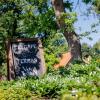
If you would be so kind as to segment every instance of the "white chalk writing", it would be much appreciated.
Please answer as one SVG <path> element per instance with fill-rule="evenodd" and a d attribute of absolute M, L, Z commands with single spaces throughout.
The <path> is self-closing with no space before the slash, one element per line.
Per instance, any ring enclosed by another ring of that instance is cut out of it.
<path fill-rule="evenodd" d="M 23 64 L 26 63 L 24 64 L 29 63 L 37 63 L 37 59 L 35 58 L 33 59 L 19 59 L 19 63 L 22 64 Z"/>
<path fill-rule="evenodd" d="M 23 51 L 28 51 L 29 47 L 30 49 L 35 48 L 36 48 L 36 44 L 28 44 L 20 43 L 17 45 L 18 44 L 13 44 L 13 50 L 14 52 Z"/>

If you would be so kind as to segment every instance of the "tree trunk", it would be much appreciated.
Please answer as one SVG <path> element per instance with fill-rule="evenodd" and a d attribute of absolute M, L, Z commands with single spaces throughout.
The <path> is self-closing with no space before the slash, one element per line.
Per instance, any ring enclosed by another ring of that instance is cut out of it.
<path fill-rule="evenodd" d="M 65 12 L 65 10 L 63 0 L 52 0 L 52 4 L 54 9 L 57 21 L 57 23 L 60 29 L 64 28 L 62 29 L 64 29 L 64 33 L 63 33 L 68 43 L 69 49 L 71 53 L 72 57 L 71 60 L 76 60 L 74 59 L 78 60 L 81 59 L 81 46 L 80 41 L 77 34 L 74 32 L 67 32 L 67 31 L 66 27 L 65 29 L 66 25 L 63 18 L 62 20 L 61 18 L 61 14 Z"/>

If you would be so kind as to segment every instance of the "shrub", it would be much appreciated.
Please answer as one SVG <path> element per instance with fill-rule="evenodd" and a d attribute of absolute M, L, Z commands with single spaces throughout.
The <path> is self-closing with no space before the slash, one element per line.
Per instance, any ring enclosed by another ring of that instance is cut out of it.
<path fill-rule="evenodd" d="M 100 69 L 99 65 L 100 65 L 97 61 L 98 60 L 94 60 L 90 63 L 92 64 L 75 64 L 71 65 L 67 68 L 62 68 L 56 71 L 53 71 L 44 76 L 45 77 L 39 78 L 29 78 L 13 81 L 4 81 L 0 82 L 0 100 L 2 100 L 3 97 L 4 99 L 5 100 L 11 100 L 15 99 L 15 100 L 19 99 L 19 98 L 23 100 L 22 98 L 28 99 L 30 100 L 35 98 L 35 100 L 48 99 L 53 99 L 51 98 L 66 100 L 66 98 L 70 100 L 74 100 L 76 99 L 83 100 L 84 97 L 87 100 L 89 100 L 88 98 L 92 98 L 90 100 L 91 100 L 95 97 L 99 100 L 100 98 Z"/>

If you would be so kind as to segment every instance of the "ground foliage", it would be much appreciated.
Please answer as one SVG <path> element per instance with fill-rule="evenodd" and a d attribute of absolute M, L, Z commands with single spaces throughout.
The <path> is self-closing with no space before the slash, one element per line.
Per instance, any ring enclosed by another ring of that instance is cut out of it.
<path fill-rule="evenodd" d="M 67 68 L 63 68 L 56 71 L 54 71 L 50 72 L 43 77 L 41 78 L 36 77 L 32 77 L 24 79 L 23 78 L 19 80 L 11 81 L 1 81 L 0 84 L 0 100 L 19 100 L 27 99 L 32 100 L 50 99 L 54 99 L 54 98 L 58 100 L 60 99 L 64 100 L 68 99 L 73 100 L 99 100 L 100 98 L 100 63 L 100 59 L 94 58 L 93 60 L 92 58 L 91 64 L 83 64 L 85 63 L 79 64 L 72 64 Z"/>

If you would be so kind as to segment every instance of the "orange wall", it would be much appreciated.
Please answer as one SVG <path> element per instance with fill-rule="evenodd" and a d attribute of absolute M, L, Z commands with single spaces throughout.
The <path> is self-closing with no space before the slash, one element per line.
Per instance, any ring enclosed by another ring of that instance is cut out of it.
<path fill-rule="evenodd" d="M 72 56 L 70 52 L 69 52 L 62 54 L 62 57 L 60 58 L 60 62 L 58 64 L 54 65 L 54 68 L 57 69 L 60 67 L 62 67 L 66 66 L 69 62 L 71 60 Z"/>

